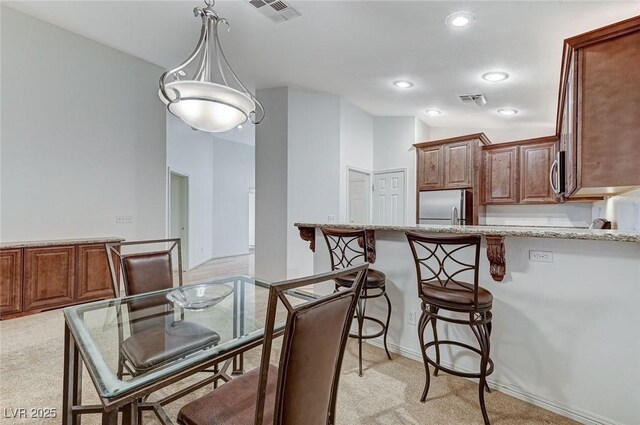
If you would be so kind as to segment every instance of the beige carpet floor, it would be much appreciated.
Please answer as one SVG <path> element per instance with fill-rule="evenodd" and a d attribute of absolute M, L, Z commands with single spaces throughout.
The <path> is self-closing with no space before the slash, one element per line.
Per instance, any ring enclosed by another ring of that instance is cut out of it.
<path fill-rule="evenodd" d="M 422 364 L 395 354 L 392 361 L 388 361 L 383 351 L 365 344 L 364 360 L 366 369 L 363 378 L 357 376 L 357 344 L 350 340 L 344 362 L 340 385 L 337 418 L 339 424 L 482 424 L 482 419 L 477 400 L 477 384 L 461 378 L 444 375 L 434 378 L 427 403 L 419 403 L 424 379 Z M 0 411 L 3 424 L 59 424 L 60 417 L 51 420 L 5 418 L 5 409 L 51 407 L 61 410 L 63 347 L 63 319 L 61 309 L 11 320 L 0 322 Z M 492 424 L 568 424 L 574 422 L 494 390 L 486 398 Z M 84 401 L 91 403 L 97 400 L 93 385 L 85 371 L 83 385 Z M 205 388 L 167 407 L 168 413 L 173 419 L 182 404 L 211 389 Z M 260 353 L 255 351 L 248 354 L 246 364 L 249 369 L 258 364 Z M 101 420 L 95 415 L 85 415 L 82 424 L 98 424 Z M 145 413 L 145 423 L 157 423 L 152 413 Z"/>

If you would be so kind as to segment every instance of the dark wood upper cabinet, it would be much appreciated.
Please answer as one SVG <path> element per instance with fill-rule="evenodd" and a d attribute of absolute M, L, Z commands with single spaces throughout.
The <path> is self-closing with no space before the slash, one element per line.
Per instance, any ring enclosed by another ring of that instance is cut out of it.
<path fill-rule="evenodd" d="M 112 281 L 108 265 L 107 256 L 104 244 L 93 244 L 91 245 L 80 245 L 77 247 L 78 263 L 78 267 L 76 291 L 76 301 L 82 301 L 103 298 L 113 297 L 113 288 Z"/>
<path fill-rule="evenodd" d="M 549 179 L 551 169 L 551 165 L 555 158 L 557 142 L 555 140 L 519 145 L 519 204 L 544 204 L 557 203 L 559 199 L 553 191 Z"/>
<path fill-rule="evenodd" d="M 556 204 L 559 200 L 552 190 L 549 176 L 558 146 L 558 139 L 554 136 L 493 145 L 483 148 L 483 168 L 484 204 Z"/>
<path fill-rule="evenodd" d="M 557 134 L 560 139 L 560 149 L 565 151 L 565 176 L 566 196 L 575 198 L 620 193 L 640 184 L 640 134 L 640 115 L 638 108 L 640 101 L 640 16 L 617 23 L 565 40 L 557 120 Z"/>
<path fill-rule="evenodd" d="M 22 249 L 10 249 L 0 251 L 0 314 L 8 314 L 20 312 L 22 303 L 22 271 L 23 267 L 22 258 Z"/>
<path fill-rule="evenodd" d="M 491 144 L 484 134 L 480 133 L 453 138 L 426 142 L 415 144 L 418 158 L 417 167 L 418 191 L 447 189 L 470 188 L 474 186 L 475 174 L 480 168 L 479 146 Z"/>
<path fill-rule="evenodd" d="M 418 199 L 420 191 L 458 189 L 467 189 L 467 198 L 473 204 L 467 209 L 470 219 L 469 224 L 478 224 L 478 218 L 482 208 L 481 201 L 482 197 L 481 190 L 481 146 L 491 145 L 489 140 L 482 132 L 463 136 L 414 144 L 417 154 L 417 170 L 416 199 Z M 419 203 L 417 201 L 416 216 L 417 221 Z"/>
<path fill-rule="evenodd" d="M 443 164 L 444 166 L 443 155 L 443 151 L 442 146 L 434 146 L 432 147 L 428 147 L 418 148 L 417 153 L 418 151 L 418 190 L 425 190 L 440 189 L 443 187 L 444 175 Z"/>
<path fill-rule="evenodd" d="M 25 249 L 24 301 L 23 310 L 41 309 L 52 308 L 74 302 L 75 278 L 75 246 L 56 246 L 54 247 L 31 248 Z"/>
<path fill-rule="evenodd" d="M 509 146 L 500 148 L 488 149 L 483 152 L 484 182 L 483 180 L 484 194 L 484 202 L 487 204 L 516 204 L 518 201 L 517 189 L 518 190 L 518 146 Z"/>
<path fill-rule="evenodd" d="M 442 145 L 444 156 L 444 180 L 443 184 L 445 189 L 464 188 L 470 188 L 473 184 L 472 162 L 473 156 L 473 144 L 468 140 L 463 142 L 447 144 Z"/>

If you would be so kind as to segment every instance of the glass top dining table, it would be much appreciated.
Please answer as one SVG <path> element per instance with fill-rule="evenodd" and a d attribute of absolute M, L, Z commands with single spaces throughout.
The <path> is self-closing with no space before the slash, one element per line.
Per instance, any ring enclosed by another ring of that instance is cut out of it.
<path fill-rule="evenodd" d="M 82 362 L 86 366 L 105 409 L 115 408 L 134 398 L 143 396 L 182 377 L 201 371 L 203 367 L 236 357 L 244 351 L 261 344 L 263 338 L 270 282 L 241 275 L 208 282 L 208 285 L 221 285 L 227 295 L 215 305 L 197 310 L 182 307 L 168 294 L 176 288 L 64 308 L 65 323 L 65 378 L 63 420 L 72 423 L 74 415 L 81 413 L 97 413 L 97 409 L 82 408 L 78 386 L 81 381 Z M 317 298 L 310 292 L 296 291 L 288 294 L 291 302 L 301 303 Z M 278 308 L 274 332 L 282 332 L 285 326 L 286 310 Z"/>

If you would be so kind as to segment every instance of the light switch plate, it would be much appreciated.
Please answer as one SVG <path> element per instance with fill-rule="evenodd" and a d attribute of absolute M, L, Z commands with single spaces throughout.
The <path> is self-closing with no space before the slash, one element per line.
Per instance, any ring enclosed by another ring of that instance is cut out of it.
<path fill-rule="evenodd" d="M 529 253 L 529 257 L 530 261 L 536 262 L 540 262 L 553 263 L 553 253 L 550 251 L 544 251 L 530 250 Z"/>
<path fill-rule="evenodd" d="M 414 326 L 416 325 L 416 312 L 415 310 L 411 310 L 408 314 L 408 324 Z"/>

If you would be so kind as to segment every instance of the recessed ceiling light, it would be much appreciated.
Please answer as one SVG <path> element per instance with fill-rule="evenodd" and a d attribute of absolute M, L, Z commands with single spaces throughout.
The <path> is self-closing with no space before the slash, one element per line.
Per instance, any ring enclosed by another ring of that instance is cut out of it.
<path fill-rule="evenodd" d="M 509 74 L 505 72 L 497 71 L 493 71 L 483 74 L 482 77 L 483 79 L 490 82 L 496 82 L 503 81 L 509 78 Z"/>
<path fill-rule="evenodd" d="M 510 116 L 514 115 L 518 113 L 518 111 L 514 109 L 499 109 L 497 112 L 502 115 L 509 116 Z"/>
<path fill-rule="evenodd" d="M 456 28 L 461 28 L 475 24 L 476 16 L 469 12 L 461 11 L 450 14 L 445 21 L 448 26 Z"/>
<path fill-rule="evenodd" d="M 441 115 L 441 111 L 440 111 L 436 109 L 428 109 L 424 111 L 426 112 L 425 113 L 431 116 L 436 116 Z"/>
<path fill-rule="evenodd" d="M 394 85 L 399 88 L 409 88 L 413 86 L 413 83 L 409 81 L 405 80 L 398 80 L 393 82 Z"/>
<path fill-rule="evenodd" d="M 242 129 L 243 127 L 243 125 L 241 124 L 237 126 L 238 129 Z"/>

